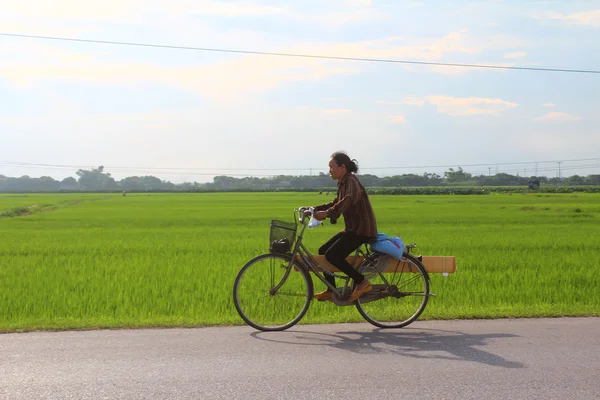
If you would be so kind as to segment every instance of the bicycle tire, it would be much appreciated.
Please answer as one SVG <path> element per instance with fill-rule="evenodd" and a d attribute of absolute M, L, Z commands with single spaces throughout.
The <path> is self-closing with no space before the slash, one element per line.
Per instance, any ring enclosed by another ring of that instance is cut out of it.
<path fill-rule="evenodd" d="M 233 288 L 233 299 L 236 310 L 241 318 L 250 326 L 258 330 L 265 331 L 283 331 L 297 324 L 304 316 L 308 311 L 313 295 L 314 288 L 312 279 L 306 269 L 295 262 L 293 265 L 286 282 L 292 274 L 300 273 L 306 285 L 305 294 L 305 300 L 299 313 L 289 321 L 282 324 L 275 324 L 268 326 L 255 320 L 247 315 L 240 301 L 239 290 L 240 284 L 247 271 L 254 265 L 260 261 L 271 259 L 278 259 L 287 264 L 288 266 L 291 259 L 289 255 L 268 253 L 256 257 L 249 261 L 241 268 L 236 277 Z"/>
<path fill-rule="evenodd" d="M 365 320 L 373 325 L 383 329 L 389 329 L 406 327 L 418 319 L 426 308 L 430 292 L 429 291 L 429 287 L 430 281 L 429 276 L 425 268 L 419 260 L 413 256 L 407 253 L 405 253 L 402 258 L 409 260 L 417 269 L 423 280 L 424 288 L 423 300 L 413 315 L 406 319 L 397 323 L 390 323 L 384 324 L 371 317 L 363 307 L 360 301 L 360 297 L 357 301 L 355 305 L 358 311 Z"/>

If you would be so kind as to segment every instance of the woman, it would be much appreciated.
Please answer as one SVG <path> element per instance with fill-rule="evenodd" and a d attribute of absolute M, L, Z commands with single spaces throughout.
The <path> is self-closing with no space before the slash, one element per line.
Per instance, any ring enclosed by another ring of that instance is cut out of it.
<path fill-rule="evenodd" d="M 369 198 L 364 188 L 355 174 L 358 170 L 357 161 L 350 159 L 348 155 L 342 152 L 335 152 L 331 157 L 329 164 L 329 172 L 332 178 L 337 181 L 337 196 L 332 202 L 315 207 L 314 219 L 321 220 L 328 218 L 336 220 L 343 214 L 345 225 L 345 229 L 335 235 L 319 249 L 319 254 L 324 255 L 327 261 L 336 267 L 354 280 L 355 287 L 349 301 L 353 302 L 363 294 L 373 289 L 370 282 L 347 262 L 346 258 L 359 247 L 377 237 L 378 233 L 375 217 Z M 329 290 L 315 294 L 315 298 L 320 301 L 332 300 L 333 291 Z M 335 280 L 332 276 L 326 275 L 327 280 L 335 287 Z"/>

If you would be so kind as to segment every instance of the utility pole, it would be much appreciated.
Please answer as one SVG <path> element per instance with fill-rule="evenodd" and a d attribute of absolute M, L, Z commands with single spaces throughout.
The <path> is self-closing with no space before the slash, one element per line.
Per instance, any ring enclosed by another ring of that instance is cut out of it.
<path fill-rule="evenodd" d="M 561 177 L 561 171 L 560 166 L 562 161 L 558 161 L 557 164 L 558 162 L 558 176 L 560 180 Z"/>
<path fill-rule="evenodd" d="M 491 176 L 491 171 L 492 167 L 488 167 L 488 176 Z"/>
<path fill-rule="evenodd" d="M 535 166 L 535 174 L 537 178 L 538 172 L 538 164 L 536 161 Z"/>

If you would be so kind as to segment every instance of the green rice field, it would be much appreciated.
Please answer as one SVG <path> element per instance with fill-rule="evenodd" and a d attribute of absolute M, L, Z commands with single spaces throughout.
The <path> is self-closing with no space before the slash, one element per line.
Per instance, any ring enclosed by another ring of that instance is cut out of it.
<path fill-rule="evenodd" d="M 127 194 L 74 194 L 0 195 L 0 331 L 173 326 L 198 326 L 244 324 L 233 306 L 232 289 L 237 272 L 250 258 L 268 251 L 270 219 L 292 220 L 294 207 L 325 203 L 334 197 L 312 193 L 233 193 Z M 371 195 L 380 231 L 399 236 L 407 243 L 417 243 L 416 253 L 426 255 L 451 255 L 456 257 L 457 271 L 449 276 L 432 275 L 431 290 L 438 297 L 432 297 L 420 320 L 431 319 L 599 315 L 600 308 L 600 193 L 563 194 L 526 194 L 401 196 Z M 349 322 L 364 321 L 355 307 L 338 307 L 330 303 L 313 302 L 302 323 Z M 341 219 L 336 226 L 328 224 L 306 232 L 305 242 L 315 254 L 320 245 L 344 226 Z M 325 287 L 315 279 L 315 291 Z"/>

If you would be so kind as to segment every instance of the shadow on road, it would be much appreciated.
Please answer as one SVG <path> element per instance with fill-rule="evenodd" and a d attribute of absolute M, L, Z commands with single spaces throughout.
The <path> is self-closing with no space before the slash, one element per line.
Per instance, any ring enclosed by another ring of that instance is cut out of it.
<path fill-rule="evenodd" d="M 370 354 L 385 353 L 414 358 L 470 361 L 505 368 L 525 368 L 524 364 L 507 360 L 502 357 L 479 348 L 487 345 L 488 340 L 516 337 L 519 335 L 504 333 L 476 334 L 467 334 L 459 332 L 429 329 L 419 329 L 411 332 L 410 328 L 405 328 L 402 332 L 383 330 L 377 329 L 370 332 L 359 332 L 355 331 L 339 332 L 334 334 L 328 333 L 304 331 L 287 331 L 274 333 L 262 332 L 252 332 L 251 337 L 261 340 L 304 346 L 327 346 L 347 351 L 363 354 Z"/>

